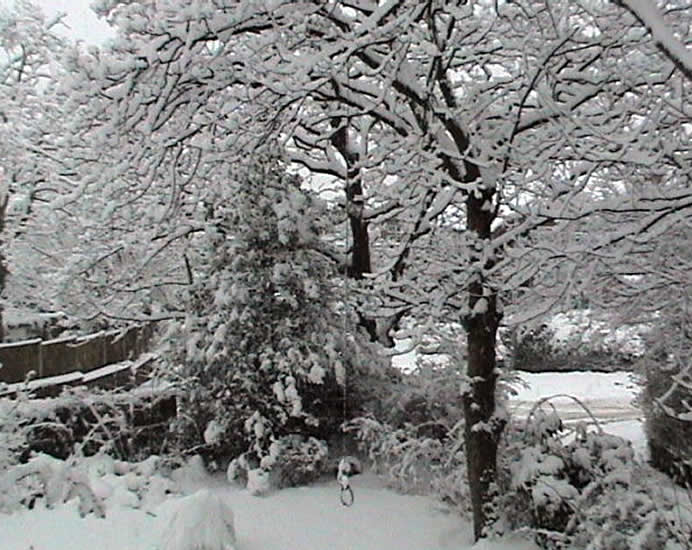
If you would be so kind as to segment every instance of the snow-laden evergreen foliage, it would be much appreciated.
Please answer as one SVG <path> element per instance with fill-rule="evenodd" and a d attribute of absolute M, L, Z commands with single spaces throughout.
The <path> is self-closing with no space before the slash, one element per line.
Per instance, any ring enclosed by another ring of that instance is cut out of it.
<path fill-rule="evenodd" d="M 338 431 L 340 424 L 361 408 L 367 383 L 362 374 L 374 368 L 376 359 L 360 346 L 349 317 L 334 262 L 321 252 L 320 221 L 324 219 L 322 205 L 300 189 L 298 178 L 286 174 L 280 162 L 269 158 L 236 175 L 232 184 L 224 186 L 209 207 L 206 230 L 199 243 L 205 261 L 190 287 L 185 326 L 175 357 L 189 383 L 181 403 L 178 427 L 184 449 L 203 444 L 213 455 L 234 456 L 249 450 L 260 459 L 268 454 L 272 442 L 290 433 L 326 439 Z"/>
<path fill-rule="evenodd" d="M 329 449 L 327 443 L 314 437 L 307 437 L 300 435 L 292 434 L 280 438 L 272 442 L 267 452 L 260 461 L 254 452 L 244 453 L 230 462 L 226 474 L 229 482 L 248 488 L 252 493 L 254 489 L 258 489 L 260 493 L 275 489 L 305 485 L 317 480 L 328 470 Z"/>

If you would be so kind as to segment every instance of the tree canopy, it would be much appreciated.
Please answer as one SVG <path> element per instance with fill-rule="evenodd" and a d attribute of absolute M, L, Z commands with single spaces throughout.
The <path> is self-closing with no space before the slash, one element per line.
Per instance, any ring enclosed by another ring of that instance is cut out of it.
<path fill-rule="evenodd" d="M 523 323 L 580 298 L 610 306 L 634 295 L 657 302 L 648 291 L 673 276 L 684 287 L 686 274 L 661 262 L 671 249 L 661 244 L 667 235 L 684 235 L 692 207 L 689 140 L 690 134 L 688 51 L 679 46 L 689 30 L 676 2 L 667 2 L 662 13 L 644 10 L 640 2 L 581 1 L 521 0 L 515 2 L 408 0 L 247 1 L 183 0 L 121 2 L 102 0 L 97 8 L 119 31 L 110 47 L 71 55 L 62 90 L 68 98 L 65 111 L 78 113 L 65 130 L 71 137 L 65 150 L 78 174 L 79 187 L 58 203 L 65 213 L 81 221 L 86 240 L 76 243 L 72 273 L 88 277 L 92 311 L 126 317 L 144 314 L 178 313 L 171 297 L 152 299 L 153 290 L 187 285 L 204 266 L 191 261 L 196 236 L 205 232 L 216 204 L 213 194 L 228 182 L 229 167 L 248 166 L 277 142 L 288 168 L 303 173 L 305 185 L 328 196 L 336 224 L 320 238 L 322 254 L 350 279 L 351 297 L 372 340 L 385 342 L 404 315 L 465 326 L 468 388 L 462 395 L 476 538 L 482 535 L 494 477 L 497 447 L 506 416 L 496 408 L 496 339 L 500 322 Z M 85 253 L 85 242 L 98 253 Z"/>

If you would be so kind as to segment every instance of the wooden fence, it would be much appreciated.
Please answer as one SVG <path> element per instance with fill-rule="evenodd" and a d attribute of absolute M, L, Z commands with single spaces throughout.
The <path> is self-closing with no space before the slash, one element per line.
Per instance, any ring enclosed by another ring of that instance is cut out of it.
<path fill-rule="evenodd" d="M 127 329 L 112 331 L 105 331 L 85 336 L 61 338 L 46 341 L 37 339 L 20 342 L 0 344 L 0 382 L 12 383 L 25 381 L 32 371 L 35 378 L 43 378 L 64 375 L 78 371 L 84 373 L 136 357 L 147 351 L 154 329 L 153 324 L 131 326 Z"/>

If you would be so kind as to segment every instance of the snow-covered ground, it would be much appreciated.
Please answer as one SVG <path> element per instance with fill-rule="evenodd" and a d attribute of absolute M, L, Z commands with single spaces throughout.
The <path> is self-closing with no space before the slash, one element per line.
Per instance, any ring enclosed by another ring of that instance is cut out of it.
<path fill-rule="evenodd" d="M 365 474 L 351 480 L 356 502 L 349 508 L 340 505 L 337 482 L 318 484 L 307 488 L 287 489 L 265 497 L 253 497 L 247 491 L 225 485 L 217 480 L 194 480 L 201 487 L 211 487 L 212 493 L 221 497 L 233 510 L 237 543 L 235 550 L 458 550 L 472 547 L 471 527 L 454 514 L 445 510 L 431 498 L 401 495 L 387 489 L 373 476 Z M 99 519 L 92 514 L 79 518 L 76 499 L 51 510 L 41 507 L 0 516 L 0 548 L 7 550 L 181 550 L 177 548 L 164 548 L 159 544 L 165 537 L 176 509 L 185 505 L 185 497 L 175 496 L 148 510 L 134 509 L 115 497 L 106 499 L 106 519 Z M 534 550 L 535 546 L 528 541 L 514 540 L 477 546 L 477 550 Z M 107 480 L 115 490 L 113 494 L 123 493 L 116 477 Z"/>
<path fill-rule="evenodd" d="M 224 479 L 212 478 L 192 469 L 189 474 L 178 479 L 178 488 L 182 483 L 185 494 L 206 486 L 233 509 L 237 541 L 235 550 L 462 550 L 535 550 L 533 543 L 521 540 L 472 544 L 471 526 L 430 498 L 402 495 L 388 489 L 374 476 L 366 474 L 352 479 L 356 502 L 349 508 L 340 505 L 337 481 L 317 484 L 306 488 L 288 489 L 263 497 L 254 497 L 244 490 L 230 486 Z M 163 480 L 148 481 L 156 498 L 139 499 L 133 495 L 131 489 L 139 486 L 135 475 L 116 475 L 107 467 L 91 467 L 89 475 L 96 493 L 104 497 L 106 517 L 101 519 L 92 514 L 80 518 L 76 498 L 49 510 L 39 503 L 33 510 L 22 510 L 10 515 L 0 514 L 0 550 L 181 550 L 161 546 L 176 509 L 187 502 L 179 493 L 166 496 L 161 489 L 165 484 Z M 635 448 L 643 450 L 643 437 L 638 410 L 631 404 L 637 388 L 627 373 L 548 373 L 522 375 L 529 387 L 518 387 L 510 405 L 518 417 L 525 416 L 536 399 L 554 394 L 570 394 L 581 400 L 604 424 L 605 430 L 634 439 Z M 587 417 L 569 398 L 561 397 L 551 401 L 570 421 Z"/>

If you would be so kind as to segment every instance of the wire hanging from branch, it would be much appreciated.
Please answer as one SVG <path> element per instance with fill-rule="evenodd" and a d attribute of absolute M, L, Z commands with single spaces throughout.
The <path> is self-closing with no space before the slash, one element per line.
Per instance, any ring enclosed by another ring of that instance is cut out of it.
<path fill-rule="evenodd" d="M 348 340 L 348 286 L 347 281 L 349 269 L 344 266 L 344 278 L 342 282 L 342 309 L 343 321 L 342 326 L 343 334 L 341 370 L 342 368 L 342 427 L 346 424 L 348 411 L 347 404 L 348 395 L 347 386 L 348 377 L 346 372 L 345 347 Z M 352 462 L 345 457 L 345 441 L 342 437 L 341 450 L 341 458 L 338 465 L 337 478 L 340 488 L 340 503 L 347 508 L 353 505 L 355 499 L 353 490 L 350 485 L 350 476 L 353 472 Z M 347 116 L 343 130 L 343 143 L 344 149 L 342 153 L 346 167 L 346 189 L 348 188 L 351 171 L 349 165 L 349 157 L 347 153 L 350 138 L 349 134 L 350 116 Z M 345 262 L 348 263 L 349 238 L 348 209 L 347 210 L 344 245 L 346 252 Z M 350 74 L 346 66 L 347 78 L 350 79 Z M 348 208 L 348 191 L 346 197 Z"/>

